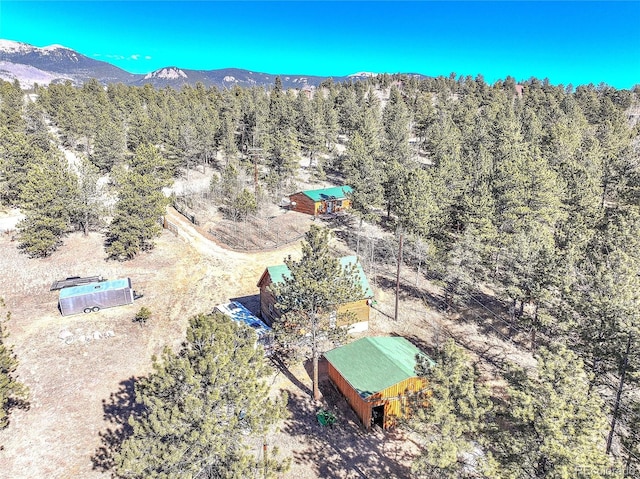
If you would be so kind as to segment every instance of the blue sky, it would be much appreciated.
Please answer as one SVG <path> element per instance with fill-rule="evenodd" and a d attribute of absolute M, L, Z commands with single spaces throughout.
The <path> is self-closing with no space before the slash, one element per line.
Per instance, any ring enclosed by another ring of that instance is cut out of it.
<path fill-rule="evenodd" d="M 0 0 L 0 38 L 24 42 L 39 46 L 62 44 L 92 58 L 108 61 L 130 72 L 145 73 L 166 66 L 205 70 L 232 67 L 270 73 L 341 76 L 362 71 L 381 73 L 409 72 L 430 75 L 483 75 L 489 84 L 510 75 L 521 81 L 532 77 L 547 78 L 554 84 L 574 85 L 603 82 L 618 88 L 630 88 L 640 81 L 640 1 L 609 2 L 443 1 L 438 2 L 404 1 L 389 2 L 379 1 L 278 2 L 260 1 L 60 1 Z"/>

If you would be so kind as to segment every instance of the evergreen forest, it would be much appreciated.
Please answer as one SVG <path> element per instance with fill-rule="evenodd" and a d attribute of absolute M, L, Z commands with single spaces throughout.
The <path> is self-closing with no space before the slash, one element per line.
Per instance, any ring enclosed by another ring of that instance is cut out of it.
<path fill-rule="evenodd" d="M 211 192 L 239 217 L 291 193 L 303 158 L 316 180 L 351 185 L 355 224 L 375 224 L 413 245 L 423 245 L 428 252 L 423 268 L 444 289 L 444 309 L 462 306 L 483 291 L 492 290 L 509 318 L 510 333 L 526 333 L 528 350 L 539 360 L 535 373 L 512 366 L 502 371 L 507 388 L 499 399 L 482 385 L 468 357 L 453 344 L 445 344 L 436 357 L 437 368 L 423 371 L 434 385 L 432 410 L 423 414 L 413 426 L 428 438 L 426 452 L 414 466 L 417 477 L 467 477 L 461 457 L 480 446 L 489 451 L 482 474 L 486 477 L 522 478 L 601 477 L 640 477 L 640 87 L 622 91 L 605 85 L 557 86 L 534 78 L 518 83 L 512 78 L 489 85 L 481 78 L 451 76 L 420 79 L 405 75 L 382 75 L 351 83 L 325 82 L 316 89 L 285 90 L 278 79 L 271 88 L 206 88 L 200 84 L 176 90 L 87 82 L 80 88 L 64 82 L 24 92 L 17 83 L 0 82 L 0 206 L 18 206 L 25 216 L 16 229 L 17 247 L 31 257 L 52 256 L 70 232 L 102 232 L 108 257 L 123 262 L 150 248 L 162 229 L 157 220 L 171 200 L 161 191 L 194 168 L 214 170 Z M 62 149 L 75 150 L 82 161 L 71 164 Z"/>

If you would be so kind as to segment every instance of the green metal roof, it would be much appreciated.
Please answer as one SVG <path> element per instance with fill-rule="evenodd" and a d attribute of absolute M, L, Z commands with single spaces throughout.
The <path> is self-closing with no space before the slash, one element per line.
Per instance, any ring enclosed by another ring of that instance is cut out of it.
<path fill-rule="evenodd" d="M 365 293 L 363 298 L 372 298 L 374 295 L 363 269 L 356 255 L 352 256 L 347 256 L 340 258 L 340 262 L 343 268 L 343 269 L 350 265 L 355 265 L 355 269 L 362 289 Z M 290 271 L 286 264 L 280 264 L 282 265 L 271 266 L 267 267 L 272 283 L 279 283 L 285 278 L 290 278 Z"/>
<path fill-rule="evenodd" d="M 326 358 L 344 378 L 359 394 L 363 399 L 407 379 L 418 376 L 415 371 L 417 354 L 423 356 L 433 363 L 433 361 L 415 346 L 403 337 L 366 337 L 330 351 L 323 354 Z"/>
<path fill-rule="evenodd" d="M 290 271 L 286 264 L 282 264 L 278 265 L 272 266 L 267 267 L 267 270 L 271 279 L 272 283 L 278 283 L 282 282 L 284 278 L 290 278 Z"/>
<path fill-rule="evenodd" d="M 312 190 L 302 191 L 302 193 L 310 198 L 315 202 L 316 202 L 332 198 L 339 199 L 343 199 L 354 190 L 349 186 L 345 185 L 341 186 L 320 189 Z"/>
<path fill-rule="evenodd" d="M 60 290 L 59 299 L 82 295 L 98 291 L 115 290 L 131 287 L 129 278 L 124 278 L 108 281 L 90 283 L 83 285 L 72 287 L 67 287 Z"/>

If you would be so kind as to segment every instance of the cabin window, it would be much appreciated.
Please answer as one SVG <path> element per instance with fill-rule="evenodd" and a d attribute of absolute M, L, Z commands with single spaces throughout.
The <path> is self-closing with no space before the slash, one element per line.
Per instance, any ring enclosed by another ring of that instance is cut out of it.
<path fill-rule="evenodd" d="M 270 303 L 268 306 L 268 309 L 270 313 L 273 313 L 273 304 Z"/>

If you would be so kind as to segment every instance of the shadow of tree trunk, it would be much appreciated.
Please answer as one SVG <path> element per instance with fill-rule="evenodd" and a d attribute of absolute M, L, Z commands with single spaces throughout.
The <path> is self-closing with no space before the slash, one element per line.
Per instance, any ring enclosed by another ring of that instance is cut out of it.
<path fill-rule="evenodd" d="M 285 363 L 281 359 L 274 355 L 270 358 L 275 367 L 297 387 L 303 392 L 311 397 L 312 393 L 310 388 L 299 380 L 289 369 Z"/>

